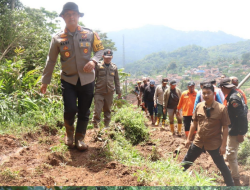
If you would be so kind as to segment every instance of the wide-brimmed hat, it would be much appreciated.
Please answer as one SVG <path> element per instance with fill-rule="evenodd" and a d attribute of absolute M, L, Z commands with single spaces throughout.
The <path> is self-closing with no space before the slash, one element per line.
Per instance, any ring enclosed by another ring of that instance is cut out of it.
<path fill-rule="evenodd" d="M 220 87 L 232 88 L 236 86 L 230 82 L 232 81 L 228 78 L 225 78 L 221 80 L 220 83 Z"/>
<path fill-rule="evenodd" d="M 63 9 L 59 16 L 62 17 L 62 16 L 65 12 L 66 11 L 71 10 L 79 13 L 80 17 L 83 17 L 84 15 L 84 13 L 80 13 L 78 7 L 78 5 L 73 2 L 67 2 L 63 7 Z"/>

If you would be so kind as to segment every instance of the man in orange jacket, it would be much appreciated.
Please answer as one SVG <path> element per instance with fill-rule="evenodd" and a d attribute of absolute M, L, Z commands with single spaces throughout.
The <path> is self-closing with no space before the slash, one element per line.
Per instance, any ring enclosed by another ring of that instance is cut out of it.
<path fill-rule="evenodd" d="M 178 113 L 176 114 L 180 114 L 179 111 L 181 108 L 182 110 L 183 118 L 183 122 L 184 124 L 186 137 L 188 137 L 189 132 L 192 119 L 193 112 L 194 106 L 195 101 L 197 93 L 195 90 L 195 83 L 191 81 L 191 82 L 188 83 L 188 90 L 184 91 L 182 94 L 178 104 L 176 112 Z"/>

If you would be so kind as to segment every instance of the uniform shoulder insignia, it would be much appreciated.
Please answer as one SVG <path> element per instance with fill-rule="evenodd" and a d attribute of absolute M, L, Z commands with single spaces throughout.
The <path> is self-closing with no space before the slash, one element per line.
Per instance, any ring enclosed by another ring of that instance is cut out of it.
<path fill-rule="evenodd" d="M 114 69 L 118 69 L 117 68 L 116 64 L 111 62 L 111 66 L 112 65 Z"/>
<path fill-rule="evenodd" d="M 92 32 L 94 31 L 88 28 L 82 27 L 83 30 L 87 30 L 91 32 Z"/>
<path fill-rule="evenodd" d="M 60 31 L 55 34 L 55 36 L 59 36 L 65 33 L 64 32 L 63 30 Z"/>
<path fill-rule="evenodd" d="M 239 93 L 237 93 L 237 95 L 240 99 L 241 98 L 241 94 Z"/>
<path fill-rule="evenodd" d="M 98 68 L 103 69 L 104 67 L 102 63 L 103 62 L 98 62 L 97 64 Z"/>
<path fill-rule="evenodd" d="M 235 93 L 231 95 L 229 100 L 233 100 L 231 101 L 236 100 L 237 100 L 241 101 L 241 97 L 240 93 Z"/>
<path fill-rule="evenodd" d="M 238 107 L 239 105 L 240 104 L 236 102 L 238 101 L 234 100 L 230 102 L 234 108 Z"/>

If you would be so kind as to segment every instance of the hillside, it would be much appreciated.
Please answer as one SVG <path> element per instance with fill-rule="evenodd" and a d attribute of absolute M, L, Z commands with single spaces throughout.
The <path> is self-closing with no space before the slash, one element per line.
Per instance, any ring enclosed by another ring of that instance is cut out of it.
<path fill-rule="evenodd" d="M 248 41 L 239 42 L 231 44 L 225 44 L 218 46 L 208 47 L 210 48 L 204 48 L 200 46 L 195 45 L 191 45 L 179 48 L 177 50 L 170 52 L 163 51 L 151 54 L 146 56 L 142 59 L 133 63 L 127 64 L 125 67 L 125 71 L 132 74 L 141 75 L 151 75 L 158 74 L 164 71 L 171 69 L 176 69 L 175 72 L 180 73 L 185 69 L 189 67 L 192 68 L 196 66 L 205 64 L 209 64 L 210 66 L 215 65 L 222 59 L 240 59 L 243 54 L 250 51 L 250 40 L 246 40 Z M 172 66 L 177 68 L 169 68 L 171 62 Z"/>
<path fill-rule="evenodd" d="M 175 30 L 165 26 L 146 25 L 146 26 L 140 28 L 132 29 L 128 29 L 115 32 L 108 32 L 107 35 L 115 44 L 118 50 L 114 53 L 114 57 L 113 61 L 119 66 L 122 66 L 123 54 L 123 37 L 124 35 L 125 51 L 125 63 L 127 64 L 141 59 L 147 55 L 155 52 L 164 51 L 169 52 L 177 49 L 184 46 L 191 45 L 197 45 L 206 48 L 211 46 L 215 46 L 228 43 L 235 43 L 240 41 L 244 41 L 244 39 L 236 36 L 230 35 L 220 31 L 219 32 L 199 31 L 193 31 L 187 32 Z"/>

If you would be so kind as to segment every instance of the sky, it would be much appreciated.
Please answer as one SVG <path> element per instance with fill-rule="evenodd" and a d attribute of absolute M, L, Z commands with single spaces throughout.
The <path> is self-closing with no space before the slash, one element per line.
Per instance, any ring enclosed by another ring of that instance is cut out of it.
<path fill-rule="evenodd" d="M 250 14 L 249 10 L 250 4 L 250 0 L 180 0 L 70 0 L 79 5 L 79 10 L 85 14 L 80 20 L 89 28 L 95 30 L 100 30 L 103 32 L 118 31 L 124 29 L 138 28 L 148 24 L 155 25 L 163 25 L 177 30 L 188 31 L 213 31 L 211 32 L 221 31 L 246 39 L 250 39 Z M 20 0 L 24 5 L 33 8 L 38 8 L 43 7 L 50 11 L 55 11 L 59 14 L 67 0 Z M 63 18 L 60 18 L 62 27 L 64 26 Z"/>

